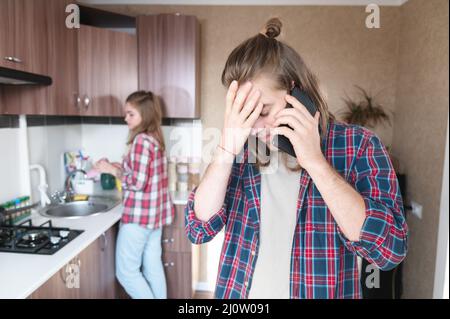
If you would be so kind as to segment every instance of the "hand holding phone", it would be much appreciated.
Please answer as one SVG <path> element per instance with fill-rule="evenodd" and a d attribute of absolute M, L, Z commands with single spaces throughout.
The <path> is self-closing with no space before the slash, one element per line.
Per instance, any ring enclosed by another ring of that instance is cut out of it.
<path fill-rule="evenodd" d="M 296 86 L 290 91 L 290 95 L 294 97 L 301 103 L 305 106 L 312 116 L 314 116 L 317 110 L 317 107 L 309 96 L 297 86 Z M 292 156 L 296 157 L 293 145 L 288 138 L 282 135 L 278 135 L 274 140 L 274 146 Z M 287 103 L 286 108 L 293 108 L 292 104 Z M 283 124 L 279 126 L 286 126 L 292 129 L 290 126 Z"/>

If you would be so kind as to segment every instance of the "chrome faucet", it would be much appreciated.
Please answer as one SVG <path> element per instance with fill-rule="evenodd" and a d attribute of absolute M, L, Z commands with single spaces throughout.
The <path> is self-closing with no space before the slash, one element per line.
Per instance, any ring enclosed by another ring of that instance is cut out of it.
<path fill-rule="evenodd" d="M 67 195 L 72 196 L 74 193 L 73 186 L 71 182 L 71 178 L 79 172 L 80 172 L 84 174 L 84 178 L 87 178 L 87 172 L 81 169 L 76 169 L 68 174 L 68 175 L 65 182 L 65 190 L 67 194 Z"/>

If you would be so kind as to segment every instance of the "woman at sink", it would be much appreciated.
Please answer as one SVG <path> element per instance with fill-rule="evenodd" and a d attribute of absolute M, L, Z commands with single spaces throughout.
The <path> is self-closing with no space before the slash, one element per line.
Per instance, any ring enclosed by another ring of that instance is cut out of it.
<path fill-rule="evenodd" d="M 116 276 L 121 284 L 132 298 L 139 299 L 165 299 L 167 295 L 165 276 L 161 256 L 162 249 L 161 244 L 162 226 L 170 224 L 174 217 L 174 209 L 168 189 L 167 161 L 163 136 L 160 124 L 162 117 L 161 108 L 157 97 L 148 91 L 138 91 L 133 93 L 127 98 L 125 106 L 125 120 L 129 129 L 129 134 L 127 142 L 128 150 L 121 163 L 111 163 L 106 159 L 102 159 L 95 163 L 95 167 L 99 172 L 111 174 L 122 180 L 124 210 L 122 215 L 116 249 Z"/>

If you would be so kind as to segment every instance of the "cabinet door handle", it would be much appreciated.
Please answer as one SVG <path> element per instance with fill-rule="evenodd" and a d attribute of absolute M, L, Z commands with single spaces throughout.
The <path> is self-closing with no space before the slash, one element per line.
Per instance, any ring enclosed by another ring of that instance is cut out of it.
<path fill-rule="evenodd" d="M 5 55 L 4 60 L 11 62 L 18 63 L 22 63 L 22 60 L 16 57 L 10 56 L 6 56 Z"/>
<path fill-rule="evenodd" d="M 164 243 L 172 243 L 176 240 L 173 238 L 166 238 L 161 241 Z"/>
<path fill-rule="evenodd" d="M 88 109 L 90 103 L 90 99 L 86 94 L 83 99 L 83 102 L 86 109 Z"/>
<path fill-rule="evenodd" d="M 103 234 L 101 235 L 103 239 L 103 246 L 101 248 L 102 251 L 105 251 L 108 245 L 108 241 L 107 240 L 106 235 L 105 233 L 101 233 Z"/>
<path fill-rule="evenodd" d="M 175 265 L 175 263 L 173 262 L 166 262 L 165 264 L 164 262 L 164 267 L 174 267 Z"/>
<path fill-rule="evenodd" d="M 77 94 L 76 93 L 74 94 L 75 100 L 75 104 L 77 109 L 80 109 L 81 107 L 81 101 L 82 103 L 81 97 Z"/>

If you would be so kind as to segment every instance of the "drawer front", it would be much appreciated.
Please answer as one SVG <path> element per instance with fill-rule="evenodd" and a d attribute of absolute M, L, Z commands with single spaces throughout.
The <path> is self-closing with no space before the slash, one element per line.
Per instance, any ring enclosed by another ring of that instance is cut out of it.
<path fill-rule="evenodd" d="M 167 226 L 163 228 L 162 240 L 162 245 L 163 251 L 174 252 L 182 252 L 191 253 L 191 243 L 186 236 L 184 228 L 178 228 L 171 226 Z"/>
<path fill-rule="evenodd" d="M 187 253 L 183 253 L 163 252 L 163 264 L 166 278 L 167 288 L 167 297 L 170 299 L 188 299 L 192 298 L 192 277 L 191 254 Z"/>

